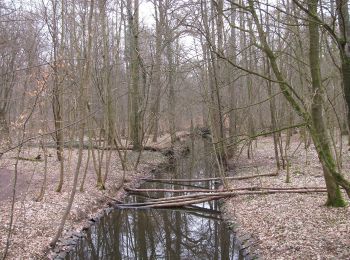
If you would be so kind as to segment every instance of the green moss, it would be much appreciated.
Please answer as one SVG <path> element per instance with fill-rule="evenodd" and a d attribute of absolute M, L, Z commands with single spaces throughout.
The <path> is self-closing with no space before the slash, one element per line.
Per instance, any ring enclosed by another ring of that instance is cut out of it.
<path fill-rule="evenodd" d="M 343 207 L 347 206 L 347 202 L 344 200 L 342 195 L 339 189 L 337 189 L 335 198 L 331 199 L 328 195 L 328 197 L 327 201 L 325 205 L 329 207 Z"/>
<path fill-rule="evenodd" d="M 102 182 L 98 182 L 97 185 L 96 185 L 99 190 L 105 190 L 105 187 L 103 183 Z"/>

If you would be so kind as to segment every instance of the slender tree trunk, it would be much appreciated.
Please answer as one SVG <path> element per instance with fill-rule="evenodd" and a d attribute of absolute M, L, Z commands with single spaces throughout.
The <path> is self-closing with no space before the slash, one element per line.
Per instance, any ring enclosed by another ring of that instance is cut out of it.
<path fill-rule="evenodd" d="M 131 0 L 128 0 L 128 15 L 129 25 L 131 33 L 130 37 L 131 55 L 131 61 L 130 68 L 131 72 L 130 79 L 131 77 L 130 100 L 131 104 L 130 111 L 131 109 L 130 127 L 131 137 L 133 144 L 133 150 L 141 150 L 141 128 L 140 107 L 139 78 L 139 39 L 138 41 L 139 33 L 139 0 L 134 0 L 132 9 Z"/>
<path fill-rule="evenodd" d="M 53 83 L 53 97 L 52 106 L 54 118 L 55 133 L 55 137 L 57 154 L 57 158 L 60 162 L 62 160 L 63 152 L 63 146 L 62 148 L 63 140 L 62 126 L 63 121 L 61 103 L 61 94 L 59 74 L 59 54 L 58 56 L 59 50 L 58 28 L 57 14 L 58 10 L 57 9 L 57 0 L 52 0 L 53 8 L 53 27 L 52 31 L 53 49 L 53 78 L 54 76 Z M 57 190 L 61 190 L 59 187 Z"/>
<path fill-rule="evenodd" d="M 168 90 L 169 88 L 168 95 L 168 114 L 169 130 L 171 138 L 171 143 L 174 144 L 176 140 L 175 109 L 176 109 L 175 96 L 175 65 L 174 52 L 175 48 L 174 45 L 173 30 L 171 27 L 169 14 L 166 13 L 166 18 L 165 16 L 166 24 L 165 32 L 166 50 L 166 56 L 168 64 L 167 68 L 168 72 L 167 74 Z M 166 6 L 169 6 L 169 1 L 167 1 Z"/>
<path fill-rule="evenodd" d="M 272 127 L 271 131 L 275 132 L 273 134 L 274 148 L 275 156 L 277 171 L 279 171 L 281 167 L 280 162 L 278 145 L 279 143 L 279 133 L 276 133 L 275 130 L 277 129 L 276 110 L 276 106 L 274 97 L 272 97 L 272 84 L 269 80 L 267 83 L 267 88 L 269 97 L 271 97 L 269 102 L 271 121 L 271 127 Z M 266 61 L 267 65 L 268 76 L 270 77 L 271 75 L 268 61 Z"/>
<path fill-rule="evenodd" d="M 229 90 L 229 94 L 230 100 L 229 105 L 230 103 L 230 109 L 232 109 L 229 114 L 229 130 L 230 142 L 234 144 L 236 143 L 236 138 L 234 138 L 234 135 L 237 135 L 236 130 L 236 117 L 234 109 L 236 104 L 235 87 L 235 81 L 234 83 L 230 83 Z M 237 62 L 237 57 L 236 59 L 237 54 L 236 47 L 237 49 L 236 38 L 236 30 L 234 27 L 236 20 L 236 13 L 237 15 L 236 8 L 233 1 L 232 3 L 231 1 L 231 14 L 230 21 L 231 25 L 230 32 L 230 54 L 232 62 L 235 63 Z M 231 145 L 228 149 L 228 157 L 234 156 L 236 151 L 236 145 Z M 232 71 L 228 71 L 229 74 Z M 230 76 L 229 79 L 231 78 Z"/>
<path fill-rule="evenodd" d="M 216 58 L 216 51 L 222 56 L 224 56 L 223 43 L 223 1 L 219 0 L 217 4 L 215 9 L 212 2 L 212 15 L 217 18 L 216 21 L 217 41 L 217 45 L 215 44 L 216 38 L 215 28 L 215 23 L 212 24 L 211 39 L 212 40 L 210 56 L 212 67 L 212 74 L 213 78 L 210 85 L 211 87 L 211 97 L 214 107 L 211 112 L 212 116 L 212 124 L 215 147 L 219 162 L 225 169 L 227 166 L 227 155 L 225 139 L 225 134 L 223 118 L 222 109 L 222 100 L 221 89 L 225 84 L 223 75 L 223 71 L 224 65 L 222 60 Z"/>
<path fill-rule="evenodd" d="M 100 17 L 102 29 L 103 45 L 103 68 L 102 83 L 104 91 L 105 96 L 104 101 L 105 99 L 105 114 L 107 117 L 107 122 L 106 126 L 108 143 L 110 146 L 113 142 L 115 130 L 115 104 L 113 100 L 112 88 L 110 78 L 110 55 L 108 33 L 108 25 L 106 20 L 107 18 L 106 12 L 107 4 L 107 0 L 99 0 Z"/>
<path fill-rule="evenodd" d="M 153 124 L 152 131 L 153 137 L 152 141 L 156 143 L 159 133 L 160 108 L 161 83 L 161 79 L 162 47 L 162 40 L 163 32 L 162 28 L 164 25 L 164 16 L 163 5 L 162 0 L 158 0 L 158 9 L 155 3 L 156 23 L 156 48 L 155 52 L 154 81 L 154 102 L 151 111 L 153 118 Z"/>
<path fill-rule="evenodd" d="M 6 117 L 5 111 L 1 110 L 0 113 L 0 143 L 9 143 L 10 137 L 10 133 L 8 123 Z"/>
<path fill-rule="evenodd" d="M 81 118 L 86 118 L 86 104 L 87 106 L 86 93 L 85 89 L 90 83 L 90 66 L 92 39 L 92 20 L 93 16 L 94 0 L 91 0 L 90 5 L 89 11 L 88 26 L 88 36 L 87 49 L 85 55 L 85 65 L 83 71 L 82 80 L 80 84 L 78 108 L 79 114 Z M 58 240 L 62 233 L 66 221 L 72 206 L 76 192 L 77 188 L 79 174 L 82 160 L 83 153 L 83 149 L 85 126 L 85 121 L 83 120 L 80 126 L 79 133 L 79 144 L 78 159 L 75 170 L 72 189 L 66 209 L 63 215 L 59 226 L 55 236 L 50 242 L 50 246 L 55 246 Z"/>
<path fill-rule="evenodd" d="M 39 194 L 35 200 L 36 201 L 42 201 L 43 198 L 45 193 L 47 180 L 47 166 L 48 162 L 47 157 L 48 159 L 47 153 L 47 149 L 43 143 L 43 140 L 41 140 L 40 143 L 44 156 L 44 172 L 43 181 L 40 189 L 40 193 Z"/>

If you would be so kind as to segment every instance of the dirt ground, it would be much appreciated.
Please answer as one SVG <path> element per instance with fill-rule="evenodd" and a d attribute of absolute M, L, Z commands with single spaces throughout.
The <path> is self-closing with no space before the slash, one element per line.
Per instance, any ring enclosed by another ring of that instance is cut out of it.
<path fill-rule="evenodd" d="M 42 201 L 38 202 L 36 200 L 43 182 L 44 161 L 31 161 L 19 160 L 16 190 L 16 198 L 14 210 L 14 222 L 10 249 L 7 259 L 41 259 L 51 240 L 54 235 L 67 204 L 72 187 L 73 174 L 77 157 L 77 150 L 65 151 L 65 179 L 62 193 L 55 192 L 58 183 L 60 164 L 57 160 L 53 149 L 49 149 L 48 153 L 52 155 L 48 160 L 47 182 L 45 195 Z M 123 172 L 117 153 L 113 151 L 105 190 L 101 190 L 96 187 L 96 176 L 91 159 L 89 164 L 83 192 L 77 191 L 73 205 L 64 229 L 62 238 L 74 231 L 80 231 L 86 224 L 89 218 L 96 216 L 112 199 L 120 199 L 123 195 L 123 190 L 118 188 L 121 183 L 123 174 L 125 174 L 125 185 L 131 186 L 136 185 L 139 179 L 147 174 L 150 168 L 164 161 L 164 157 L 160 153 L 144 151 L 138 171 L 131 170 Z M 13 189 L 15 153 L 11 152 L 1 156 L 0 165 L 0 259 L 4 251 L 9 225 L 12 193 Z M 22 152 L 21 157 L 32 158 L 43 152 L 37 148 L 27 148 Z M 129 153 L 129 167 L 136 159 L 136 153 Z M 84 151 L 83 168 L 86 164 L 87 151 Z M 82 179 L 82 171 L 79 176 L 79 186 Z M 106 169 L 103 165 L 102 172 Z"/>
<path fill-rule="evenodd" d="M 233 220 L 237 225 L 239 235 L 250 238 L 251 251 L 258 254 L 263 259 L 350 259 L 350 208 L 329 208 L 324 206 L 327 197 L 326 193 L 308 193 L 306 194 L 282 194 L 260 195 L 246 195 L 228 199 L 225 204 L 225 217 Z M 289 152 L 291 164 L 290 169 L 291 183 L 286 183 L 286 170 L 280 171 L 277 177 L 266 177 L 230 182 L 232 188 L 256 186 L 261 187 L 325 187 L 322 169 L 313 146 L 306 152 L 298 136 L 294 134 Z M 276 173 L 272 138 L 266 137 L 258 140 L 257 145 L 254 149 L 254 156 L 251 160 L 246 157 L 246 151 L 242 155 L 235 170 L 239 176 L 257 174 Z M 349 154 L 344 136 L 343 157 L 343 174 L 350 180 Z"/>
<path fill-rule="evenodd" d="M 6 168 L 0 168 L 0 202 L 5 201 L 11 198 L 13 193 L 12 189 L 13 185 L 13 181 L 14 171 Z M 30 180 L 26 178 L 28 176 L 24 176 L 19 178 L 18 183 L 17 181 L 16 189 L 19 194 L 17 194 L 17 198 L 21 196 L 19 195 L 24 192 L 27 186 L 30 182 Z"/>

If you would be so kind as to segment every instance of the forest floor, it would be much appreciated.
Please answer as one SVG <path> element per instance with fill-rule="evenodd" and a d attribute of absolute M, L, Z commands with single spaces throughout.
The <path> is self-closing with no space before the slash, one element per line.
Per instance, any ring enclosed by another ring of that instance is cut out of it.
<path fill-rule="evenodd" d="M 299 194 L 246 195 L 233 198 L 227 200 L 224 209 L 226 218 L 233 219 L 237 226 L 237 231 L 240 236 L 250 237 L 251 250 L 263 259 L 350 259 L 350 208 L 331 208 L 324 206 L 327 197 L 326 193 L 317 193 Z M 262 177 L 246 180 L 231 182 L 232 188 L 253 186 L 264 187 L 325 187 L 322 169 L 312 144 L 306 154 L 303 143 L 297 148 L 300 143 L 299 135 L 294 135 L 291 142 L 290 157 L 290 169 L 291 183 L 286 183 L 286 171 L 282 169 L 276 177 Z M 241 156 L 235 170 L 238 176 L 257 174 L 276 173 L 273 141 L 271 137 L 259 138 L 254 149 L 254 157 L 248 160 L 246 155 Z M 350 181 L 350 157 L 344 136 L 343 144 L 343 173 Z"/>
<path fill-rule="evenodd" d="M 16 187 L 16 201 L 14 205 L 14 221 L 10 249 L 7 259 L 41 259 L 56 231 L 68 202 L 68 198 L 72 189 L 73 175 L 77 158 L 78 150 L 65 151 L 65 176 L 63 188 L 60 193 L 55 192 L 58 183 L 60 164 L 53 149 L 48 149 L 49 155 L 48 159 L 47 180 L 45 195 L 42 201 L 35 202 L 43 182 L 44 166 L 44 161 L 35 161 L 19 160 L 18 171 L 18 181 Z M 79 178 L 77 193 L 62 236 L 62 240 L 75 231 L 80 231 L 87 226 L 88 219 L 98 215 L 114 199 L 121 199 L 124 193 L 121 183 L 125 173 L 125 186 L 135 186 L 141 177 L 145 177 L 151 168 L 166 160 L 159 152 L 144 151 L 137 171 L 131 170 L 123 172 L 119 158 L 116 151 L 112 151 L 110 167 L 106 184 L 106 190 L 101 190 L 96 187 L 96 176 L 91 158 L 89 163 L 83 192 L 78 191 L 82 178 L 82 173 L 85 168 L 88 150 L 84 150 L 84 157 Z M 11 210 L 11 201 L 14 172 L 15 152 L 9 152 L 2 156 L 0 164 L 0 259 L 4 250 L 7 239 Z M 41 148 L 24 148 L 20 156 L 27 158 L 33 158 L 42 153 Z M 130 164 L 136 160 L 137 153 L 129 151 L 128 159 Z M 101 170 L 104 174 L 105 163 Z M 105 158 L 109 151 L 105 151 Z"/>

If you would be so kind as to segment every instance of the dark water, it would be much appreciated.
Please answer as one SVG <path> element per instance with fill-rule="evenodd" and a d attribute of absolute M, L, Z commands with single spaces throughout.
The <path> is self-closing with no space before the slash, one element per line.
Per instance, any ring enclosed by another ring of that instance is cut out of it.
<path fill-rule="evenodd" d="M 105 216 L 89 231 L 87 235 L 65 259 L 169 259 L 243 259 L 235 242 L 235 236 L 221 219 L 217 201 L 209 203 L 201 203 L 192 207 L 168 209 L 118 209 Z M 155 174 L 155 178 L 190 178 L 211 177 L 215 170 L 214 158 L 211 157 L 209 144 L 201 140 L 197 140 L 190 143 L 192 152 L 187 156 L 176 161 L 174 169 L 162 170 Z M 145 182 L 140 188 L 188 189 L 192 187 L 211 188 L 216 184 L 203 183 L 191 184 L 186 186 L 182 185 L 163 184 L 151 182 Z M 141 202 L 148 197 L 166 197 L 173 194 L 166 192 L 135 195 L 128 195 L 127 202 Z M 180 195 L 185 193 L 176 193 Z"/>

